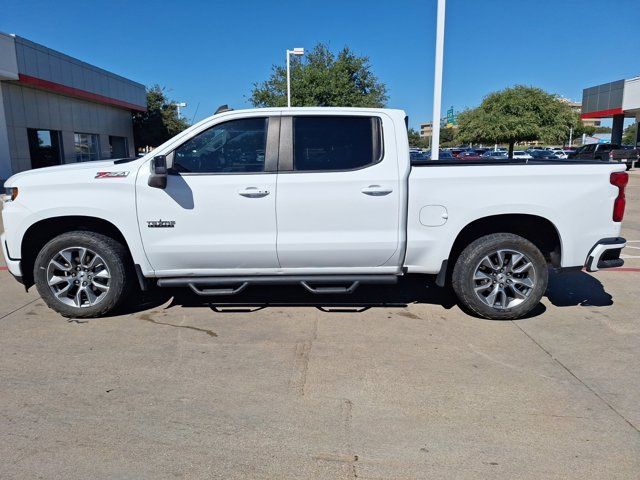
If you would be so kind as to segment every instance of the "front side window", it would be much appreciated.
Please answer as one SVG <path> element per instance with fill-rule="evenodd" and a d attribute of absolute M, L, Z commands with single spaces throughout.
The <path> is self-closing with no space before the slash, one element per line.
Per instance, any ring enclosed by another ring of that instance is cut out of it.
<path fill-rule="evenodd" d="M 174 151 L 173 170 L 179 173 L 241 173 L 264 172 L 267 124 L 268 118 L 254 118 L 233 120 L 219 124 L 195 136 L 183 144 Z"/>
<path fill-rule="evenodd" d="M 381 152 L 381 136 L 380 119 L 376 117 L 358 117 L 336 116 L 330 117 L 314 116 L 294 117 L 293 123 L 294 171 L 330 171 L 351 170 L 374 164 L 380 160 Z"/>
<path fill-rule="evenodd" d="M 96 160 L 100 159 L 99 152 L 99 144 L 98 135 L 94 134 L 80 133 L 74 133 L 74 144 L 76 156 L 76 161 L 80 162 Z"/>

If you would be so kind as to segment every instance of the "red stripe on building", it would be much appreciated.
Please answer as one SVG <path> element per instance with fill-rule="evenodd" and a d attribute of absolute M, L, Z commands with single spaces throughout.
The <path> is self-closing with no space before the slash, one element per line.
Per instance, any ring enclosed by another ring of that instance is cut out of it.
<path fill-rule="evenodd" d="M 23 74 L 19 74 L 18 82 L 22 84 L 53 92 L 60 94 L 95 102 L 124 108 L 136 111 L 146 111 L 146 107 L 143 107 L 116 99 L 97 94 L 84 90 L 75 88 Z"/>
<path fill-rule="evenodd" d="M 611 117 L 618 114 L 624 114 L 623 108 L 615 108 L 613 109 L 603 110 L 599 111 L 583 113 L 581 114 L 581 118 L 585 119 L 592 118 L 606 118 Z"/>

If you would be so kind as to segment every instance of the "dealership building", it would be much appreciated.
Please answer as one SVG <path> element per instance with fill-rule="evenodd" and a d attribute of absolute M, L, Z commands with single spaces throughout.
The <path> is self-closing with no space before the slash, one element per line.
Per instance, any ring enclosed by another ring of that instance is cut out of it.
<path fill-rule="evenodd" d="M 114 74 L 18 36 L 0 33 L 0 184 L 12 174 L 30 169 L 67 163 L 134 156 L 132 112 L 146 111 L 146 94 L 144 85 Z"/>
<path fill-rule="evenodd" d="M 586 119 L 597 119 L 612 118 L 611 144 L 622 144 L 623 131 L 625 118 L 633 118 L 636 123 L 640 122 L 640 76 L 629 79 L 620 80 L 583 89 L 582 108 L 581 118 Z M 640 128 L 636 128 L 636 145 L 640 147 Z"/>

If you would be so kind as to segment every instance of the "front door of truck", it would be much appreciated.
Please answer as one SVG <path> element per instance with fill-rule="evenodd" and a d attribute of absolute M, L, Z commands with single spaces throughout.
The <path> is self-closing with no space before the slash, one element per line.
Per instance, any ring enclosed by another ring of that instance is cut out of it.
<path fill-rule="evenodd" d="M 158 275 L 202 275 L 232 272 L 249 274 L 277 268 L 275 203 L 276 199 L 276 163 L 279 116 L 243 117 L 220 122 L 189 139 L 167 154 L 170 167 L 166 189 L 155 188 L 148 186 L 149 169 L 143 165 L 137 180 L 137 202 L 139 227 L 145 251 L 149 261 Z"/>
<path fill-rule="evenodd" d="M 345 268 L 365 269 L 399 264 L 397 256 L 401 214 L 399 173 L 392 122 L 383 125 L 384 117 L 366 115 L 352 116 L 339 116 L 299 115 L 281 118 L 282 126 L 279 166 L 277 206 L 278 240 L 278 256 L 283 269 L 337 269 L 343 272 Z"/>

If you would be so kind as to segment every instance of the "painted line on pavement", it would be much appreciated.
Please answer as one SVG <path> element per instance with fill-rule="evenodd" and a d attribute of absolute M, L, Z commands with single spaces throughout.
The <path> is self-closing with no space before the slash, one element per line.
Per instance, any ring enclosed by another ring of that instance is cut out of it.
<path fill-rule="evenodd" d="M 616 267 L 618 268 L 614 268 L 604 269 L 600 271 L 604 271 L 627 272 L 640 272 L 640 268 L 634 267 Z"/>

